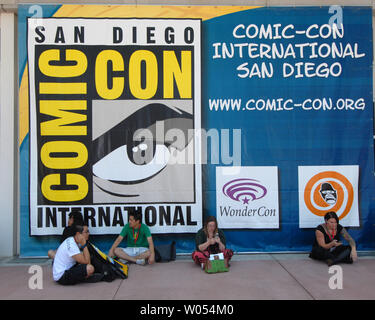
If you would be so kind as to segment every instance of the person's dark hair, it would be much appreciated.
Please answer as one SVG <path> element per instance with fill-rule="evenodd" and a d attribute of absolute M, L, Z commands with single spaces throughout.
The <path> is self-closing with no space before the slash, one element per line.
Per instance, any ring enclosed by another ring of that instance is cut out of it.
<path fill-rule="evenodd" d="M 69 214 L 69 218 L 73 217 L 73 220 L 74 218 L 73 224 L 78 225 L 83 225 L 83 218 L 82 213 L 75 208 L 72 208 L 71 212 Z"/>
<path fill-rule="evenodd" d="M 78 231 L 78 233 L 82 234 L 84 229 L 82 225 L 73 225 L 71 226 L 72 230 L 72 234 L 75 235 Z"/>
<path fill-rule="evenodd" d="M 204 231 L 207 236 L 208 236 L 208 231 L 207 229 L 208 223 L 213 222 L 215 222 L 216 227 L 214 233 L 214 234 L 218 233 L 218 225 L 216 217 L 212 216 L 209 216 L 206 220 L 204 226 Z"/>
<path fill-rule="evenodd" d="M 128 216 L 131 217 L 129 216 L 133 216 L 135 221 L 137 221 L 138 220 L 141 224 L 142 220 L 142 213 L 138 211 L 133 211 L 135 212 L 130 212 Z"/>
<path fill-rule="evenodd" d="M 327 212 L 324 217 L 324 220 L 327 221 L 332 218 L 334 218 L 335 219 L 337 223 L 339 223 L 339 219 L 336 213 L 337 212 L 331 211 L 329 212 Z"/>

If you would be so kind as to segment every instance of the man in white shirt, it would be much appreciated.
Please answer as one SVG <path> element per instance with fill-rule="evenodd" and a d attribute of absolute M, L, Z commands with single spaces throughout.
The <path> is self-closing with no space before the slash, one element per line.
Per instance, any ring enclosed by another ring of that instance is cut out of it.
<path fill-rule="evenodd" d="M 82 226 L 76 225 L 73 231 L 74 236 L 67 238 L 59 247 L 56 253 L 53 265 L 53 279 L 60 284 L 65 285 L 72 285 L 84 281 L 94 273 L 94 268 L 90 263 L 90 254 L 87 247 L 86 238 L 83 233 L 84 229 Z M 78 243 L 81 247 L 79 249 Z"/>

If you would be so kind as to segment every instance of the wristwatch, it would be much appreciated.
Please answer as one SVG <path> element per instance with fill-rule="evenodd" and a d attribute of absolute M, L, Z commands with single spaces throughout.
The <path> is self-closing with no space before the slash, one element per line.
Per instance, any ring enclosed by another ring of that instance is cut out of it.
<path fill-rule="evenodd" d="M 84 245 L 80 248 L 81 250 L 82 252 L 87 245 L 87 243 L 86 241 L 85 245 Z"/>

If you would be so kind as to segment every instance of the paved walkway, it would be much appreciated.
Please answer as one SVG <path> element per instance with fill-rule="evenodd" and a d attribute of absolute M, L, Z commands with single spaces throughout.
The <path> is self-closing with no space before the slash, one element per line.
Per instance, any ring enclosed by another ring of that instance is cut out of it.
<path fill-rule="evenodd" d="M 329 269 L 324 263 L 314 261 L 308 258 L 307 254 L 261 254 L 235 255 L 232 260 L 230 272 L 217 274 L 206 274 L 186 256 L 178 256 L 177 260 L 169 263 L 159 263 L 149 266 L 129 265 L 129 278 L 124 280 L 118 279 L 110 283 L 102 282 L 92 284 L 86 283 L 70 287 L 64 287 L 53 282 L 52 275 L 51 261 L 47 259 L 34 259 L 6 258 L 0 259 L 0 299 L 17 299 L 38 300 L 42 299 L 63 300 L 67 299 L 72 300 L 188 300 L 262 300 L 266 299 L 287 300 L 365 299 L 363 300 L 375 299 L 375 252 L 359 253 L 359 260 L 351 265 L 342 265 L 338 268 Z M 42 289 L 30 289 L 29 282 L 33 284 L 34 266 L 40 266 L 43 276 Z M 331 289 L 329 283 L 337 286 L 340 275 L 342 273 L 342 289 Z"/>

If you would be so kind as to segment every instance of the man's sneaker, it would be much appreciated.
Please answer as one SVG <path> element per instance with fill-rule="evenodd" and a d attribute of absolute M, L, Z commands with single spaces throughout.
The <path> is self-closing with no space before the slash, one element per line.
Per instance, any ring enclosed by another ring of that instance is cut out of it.
<path fill-rule="evenodd" d="M 145 259 L 137 259 L 136 262 L 136 264 L 141 265 L 145 265 L 146 264 Z"/>

